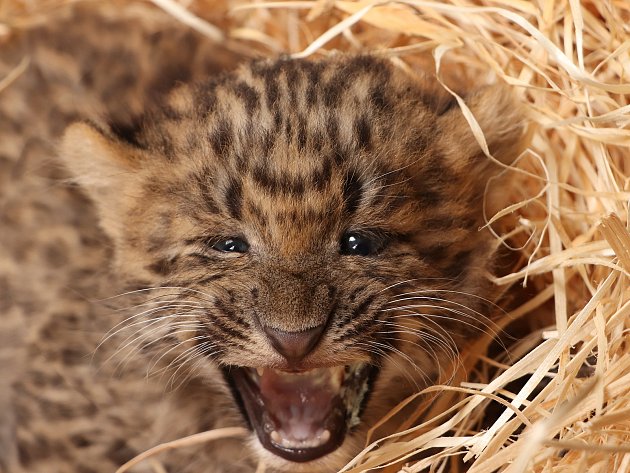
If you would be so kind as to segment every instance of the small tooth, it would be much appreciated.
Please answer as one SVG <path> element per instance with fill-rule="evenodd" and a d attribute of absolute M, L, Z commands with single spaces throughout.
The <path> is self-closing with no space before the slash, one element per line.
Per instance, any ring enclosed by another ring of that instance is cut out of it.
<path fill-rule="evenodd" d="M 256 369 L 256 370 L 258 374 L 258 375 L 262 377 L 264 372 L 264 369 L 259 367 L 259 368 Z"/>
<path fill-rule="evenodd" d="M 273 430 L 270 435 L 271 440 L 278 445 L 281 445 L 282 443 L 282 439 L 279 433 L 275 430 Z"/>
<path fill-rule="evenodd" d="M 331 435 L 330 431 L 327 429 L 323 431 L 321 435 L 320 440 L 322 444 L 326 442 L 330 439 Z"/>

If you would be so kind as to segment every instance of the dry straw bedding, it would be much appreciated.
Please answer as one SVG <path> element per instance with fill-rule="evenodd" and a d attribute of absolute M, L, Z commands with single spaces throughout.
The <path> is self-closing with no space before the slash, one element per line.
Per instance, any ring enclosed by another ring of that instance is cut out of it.
<path fill-rule="evenodd" d="M 507 82 L 527 106 L 529 146 L 512 167 L 505 169 L 518 183 L 510 188 L 510 206 L 487 218 L 498 245 L 505 245 L 513 254 L 512 266 L 494 281 L 510 291 L 527 286 L 510 312 L 499 316 L 496 323 L 503 329 L 519 323 L 520 337 L 507 340 L 508 355 L 489 356 L 494 336 L 490 332 L 464 350 L 454 380 L 447 385 L 429 387 L 416 398 L 416 416 L 390 419 L 400 423 L 399 434 L 371 443 L 341 471 L 352 473 L 385 466 L 385 471 L 485 472 L 630 472 L 630 102 L 630 0 L 549 0 L 351 1 L 320 0 L 275 2 L 152 0 L 158 7 L 212 38 L 230 37 L 266 56 L 287 52 L 299 57 L 360 50 L 378 51 L 412 72 L 427 68 L 447 85 L 455 78 L 458 83 Z M 204 433 L 158 448 L 162 450 L 226 435 L 243 435 L 242 428 Z M 25 19 L 43 4 L 10 2 Z M 483 149 L 485 140 L 463 101 L 459 101 Z M 489 406 L 501 408 L 488 424 Z M 10 30 L 11 23 L 0 24 L 0 34 Z M 509 383 L 520 377 L 526 380 L 516 386 Z M 0 78 L 5 84 L 13 78 Z"/>

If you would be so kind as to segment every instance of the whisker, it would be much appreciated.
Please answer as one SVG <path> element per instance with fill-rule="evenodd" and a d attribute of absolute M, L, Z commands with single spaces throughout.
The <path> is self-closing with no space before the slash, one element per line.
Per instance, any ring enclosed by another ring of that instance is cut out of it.
<path fill-rule="evenodd" d="M 354 341 L 353 345 L 361 347 L 365 347 L 366 351 L 375 355 L 380 358 L 382 357 L 387 359 L 391 361 L 397 368 L 399 372 L 403 374 L 414 387 L 419 390 L 416 380 L 400 365 L 399 361 L 392 357 L 387 351 L 382 349 L 383 348 L 373 346 L 372 342 L 362 342 Z M 416 370 L 425 381 L 429 379 L 423 371 L 413 363 L 412 364 Z M 386 344 L 385 346 L 389 348 Z"/>
<path fill-rule="evenodd" d="M 421 295 L 427 293 L 441 293 L 456 294 L 461 295 L 482 301 L 489 304 L 494 308 L 499 310 L 505 313 L 505 311 L 493 301 L 477 294 L 461 291 L 450 289 L 421 289 L 423 290 L 411 291 L 407 292 L 398 294 L 394 297 L 401 297 L 412 296 L 420 294 Z"/>
<path fill-rule="evenodd" d="M 190 342 L 194 342 L 196 340 L 208 340 L 208 337 L 205 335 L 197 335 L 199 336 L 192 337 L 185 340 L 179 340 L 176 344 L 166 351 L 154 362 L 150 368 L 150 372 L 156 366 L 157 366 L 162 359 L 169 353 L 183 345 Z M 163 367 L 157 372 L 154 374 L 163 373 L 171 369 L 174 364 L 178 363 L 181 359 L 186 357 L 186 354 L 189 350 L 194 349 L 200 345 L 196 343 L 196 344 L 181 353 L 174 359 L 170 361 L 167 365 Z M 209 343 L 208 341 L 203 343 Z"/>
<path fill-rule="evenodd" d="M 420 319 L 431 325 L 435 331 L 435 333 L 443 335 L 445 341 L 450 342 L 449 345 L 456 347 L 457 344 L 450 333 L 446 329 L 440 325 L 434 320 L 430 318 L 427 314 L 416 312 L 409 311 L 408 317 L 414 317 L 410 320 Z M 428 332 L 422 332 L 423 335 L 428 335 Z M 403 318 L 402 314 L 401 316 L 397 316 L 397 318 Z"/>
<path fill-rule="evenodd" d="M 151 291 L 170 289 L 187 292 L 191 292 L 200 294 L 205 296 L 211 299 L 212 301 L 213 297 L 201 291 L 187 287 L 179 286 L 157 286 L 138 289 L 136 290 L 128 291 L 112 296 L 102 299 L 96 301 L 102 302 L 140 293 L 145 293 Z"/>
<path fill-rule="evenodd" d="M 199 331 L 199 326 L 177 326 L 175 331 L 172 326 L 168 326 L 168 332 L 159 337 L 155 338 L 142 346 L 143 350 L 162 341 L 168 337 L 174 337 L 179 334 L 192 332 L 197 334 Z M 132 349 L 117 365 L 118 370 L 121 366 L 126 367 L 129 361 L 131 356 L 134 352 Z M 153 336 L 153 334 L 143 334 L 132 341 L 132 342 L 139 345 L 142 340 Z M 117 350 L 116 353 L 120 352 L 133 343 L 129 343 L 121 350 Z"/>
<path fill-rule="evenodd" d="M 444 349 L 445 352 L 454 352 L 454 356 L 457 356 L 458 350 L 456 343 L 448 331 L 438 325 L 433 321 L 427 318 L 426 321 L 436 326 L 437 330 L 433 333 L 426 331 L 422 331 L 418 329 L 405 326 L 388 321 L 378 321 L 384 324 L 391 325 L 397 328 L 401 328 L 422 338 L 427 340 L 431 340 L 435 342 Z M 421 314 L 417 314 L 421 318 L 425 319 Z M 438 337 L 437 334 L 442 334 L 442 337 Z"/>
<path fill-rule="evenodd" d="M 179 365 L 175 371 L 168 380 L 166 384 L 171 386 L 171 388 L 176 389 L 180 387 L 183 384 L 181 383 L 175 388 L 174 383 L 177 378 L 177 375 L 182 368 L 189 365 L 194 359 L 203 356 L 203 352 L 196 345 L 186 350 L 176 358 L 176 360 L 182 357 L 181 361 L 178 362 Z M 169 368 L 177 363 L 174 359 L 169 365 Z M 190 356 L 190 355 L 194 353 L 194 356 Z M 184 377 L 183 383 L 186 379 Z"/>
<path fill-rule="evenodd" d="M 381 293 L 399 286 L 413 282 L 420 281 L 434 281 L 439 280 L 452 282 L 452 278 L 434 277 L 424 277 L 422 278 L 413 278 L 397 282 L 390 285 L 380 290 L 379 293 Z"/>
<path fill-rule="evenodd" d="M 100 346 L 116 334 L 133 327 L 141 326 L 141 327 L 122 341 L 121 344 L 134 337 L 141 332 L 145 331 L 152 326 L 156 325 L 160 322 L 167 321 L 170 319 L 189 318 L 196 318 L 200 315 L 197 313 L 176 313 L 174 314 L 166 315 L 155 318 L 148 319 L 140 321 L 124 326 L 109 336 L 98 345 L 95 351 L 99 349 Z"/>
<path fill-rule="evenodd" d="M 430 319 L 426 319 L 426 321 L 435 325 L 438 330 L 434 333 L 426 331 L 420 331 L 419 329 L 405 326 L 389 321 L 378 321 L 380 322 L 414 334 L 418 337 L 419 341 L 432 342 L 436 344 L 440 349 L 440 351 L 449 357 L 454 366 L 463 366 L 459 354 L 459 348 L 450 334 L 445 330 Z M 432 352 L 435 353 L 430 343 L 427 343 L 427 348 L 431 349 Z M 455 374 L 455 370 L 451 375 L 451 380 Z M 403 339 L 401 340 L 405 342 L 411 342 L 411 341 Z M 438 364 L 439 365 L 438 359 L 434 358 Z M 443 334 L 439 338 L 437 334 Z"/>
<path fill-rule="evenodd" d="M 435 314 L 424 314 L 434 318 L 438 318 L 446 320 L 453 321 L 460 323 L 476 330 L 479 330 L 491 335 L 495 338 L 499 338 L 499 335 L 490 324 L 478 319 L 472 315 L 451 307 L 429 304 L 412 304 L 414 305 L 409 305 L 385 309 L 382 311 L 387 312 L 411 309 L 440 309 L 461 316 L 462 318 L 469 319 L 479 323 L 484 329 L 474 324 L 467 321 L 445 315 Z M 409 315 L 395 315 L 391 318 L 402 318 L 409 317 Z"/>
<path fill-rule="evenodd" d="M 417 365 L 415 361 L 406 354 L 396 348 L 396 347 L 388 345 L 370 339 L 369 343 L 373 346 L 384 347 L 385 351 L 391 351 L 397 354 L 411 365 L 421 376 L 425 377 L 426 373 Z M 412 378 L 410 378 L 416 388 L 419 389 L 416 381 Z M 396 361 L 392 358 L 392 362 L 396 363 Z M 405 370 L 401 370 L 401 372 L 406 373 Z"/>
<path fill-rule="evenodd" d="M 181 293 L 166 293 L 147 298 L 143 298 L 142 302 L 135 304 L 123 307 L 119 307 L 115 308 L 115 312 L 123 312 L 127 311 L 141 307 L 145 305 L 157 304 L 162 303 L 161 299 L 168 297 L 174 297 L 173 302 L 179 302 L 183 300 L 186 296 Z"/>
<path fill-rule="evenodd" d="M 446 339 L 437 336 L 431 333 L 385 321 L 379 321 L 385 324 L 395 327 L 398 330 L 390 330 L 382 332 L 376 332 L 385 334 L 394 333 L 400 333 L 411 334 L 417 337 L 421 341 L 433 342 L 443 350 L 445 354 L 451 354 L 455 357 L 457 357 L 458 347 L 450 337 L 451 343 Z M 402 338 L 400 341 L 414 344 L 420 348 L 424 348 L 416 344 L 416 342 Z M 432 347 L 429 345 L 427 346 L 433 351 Z M 446 333 L 447 337 L 448 333 Z"/>
<path fill-rule="evenodd" d="M 134 326 L 144 323 L 145 321 L 138 322 L 133 324 L 123 325 L 132 320 L 145 315 L 149 315 L 176 308 L 202 308 L 197 306 L 184 304 L 172 304 L 166 306 L 148 309 L 137 314 L 131 316 L 120 322 L 113 327 L 105 334 L 104 338 L 97 346 L 94 351 L 95 352 L 108 340 L 122 331 Z M 122 327 L 117 330 L 114 330 L 119 327 Z M 147 319 L 151 321 L 155 319 Z M 182 316 L 186 316 L 183 313 Z"/>
<path fill-rule="evenodd" d="M 154 335 L 158 330 L 171 328 L 177 325 L 174 323 L 169 323 L 169 319 L 183 317 L 194 317 L 194 315 L 184 314 L 174 314 L 167 316 L 163 316 L 157 319 L 153 319 L 145 321 L 148 324 L 144 327 L 142 327 L 126 338 L 119 344 L 125 346 L 120 346 L 110 357 L 105 360 L 105 364 L 108 362 L 121 351 L 125 350 L 127 348 L 132 344 L 143 339 Z M 157 325 L 157 327 L 147 331 L 148 328 L 153 326 Z M 189 323 L 192 321 L 186 320 L 181 323 Z M 166 322 L 162 325 L 158 325 L 161 322 Z M 159 339 L 155 340 L 159 342 Z"/>

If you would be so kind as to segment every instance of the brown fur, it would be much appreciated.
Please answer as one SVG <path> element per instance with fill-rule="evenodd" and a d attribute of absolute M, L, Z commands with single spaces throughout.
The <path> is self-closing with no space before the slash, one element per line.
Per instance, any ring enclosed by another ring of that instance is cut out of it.
<path fill-rule="evenodd" d="M 16 412 L 0 433 L 0 470 L 109 472 L 138 452 L 164 440 L 210 428 L 243 423 L 216 365 L 287 367 L 262 332 L 261 325 L 292 332 L 328 323 L 323 339 L 304 361 L 304 366 L 338 365 L 365 359 L 383 366 L 361 424 L 334 455 L 300 468 L 304 471 L 331 471 L 345 463 L 360 445 L 367 426 L 419 385 L 432 381 L 447 348 L 484 326 L 485 300 L 495 293 L 485 276 L 492 268 L 488 234 L 479 231 L 484 184 L 496 169 L 478 147 L 456 103 L 430 80 L 411 77 L 384 60 L 368 56 L 338 56 L 318 61 L 280 59 L 243 64 L 234 72 L 211 74 L 236 62 L 232 54 L 172 25 L 155 40 L 155 26 L 121 15 L 105 28 L 83 9 L 69 24 L 25 33 L 23 43 L 3 54 L 3 74 L 25 50 L 33 53 L 33 62 L 25 75 L 0 95 L 1 199 L 0 286 L 6 289 L 2 336 L 12 333 L 12 378 L 0 391 L 0 410 Z M 512 161 L 521 131 L 519 111 L 506 89 L 491 87 L 468 93 L 466 100 L 485 133 L 491 151 L 504 162 Z M 237 465 L 239 442 L 227 441 L 163 457 L 169 472 L 245 471 L 262 455 L 271 468 L 297 470 L 262 449 L 252 440 L 252 451 Z M 369 256 L 339 255 L 339 240 L 346 231 L 362 232 L 380 243 L 379 252 Z M 52 161 L 55 140 L 67 123 L 79 120 L 62 135 L 59 157 L 91 202 L 63 181 L 68 176 Z M 211 247 L 221 238 L 245 238 L 251 247 L 248 253 L 219 253 Z M 139 291 L 104 302 L 96 301 L 130 289 Z M 105 270 L 113 259 L 116 277 Z M 111 307 L 133 306 L 120 313 Z"/>

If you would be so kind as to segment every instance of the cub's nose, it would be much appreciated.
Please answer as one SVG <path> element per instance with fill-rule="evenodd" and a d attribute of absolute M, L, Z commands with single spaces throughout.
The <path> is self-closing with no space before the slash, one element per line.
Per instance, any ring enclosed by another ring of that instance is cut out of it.
<path fill-rule="evenodd" d="M 264 327 L 265 332 L 275 350 L 286 358 L 290 363 L 296 363 L 300 361 L 311 352 L 318 342 L 326 326 L 322 324 L 316 327 L 304 331 L 290 332 L 275 329 L 268 327 Z"/>

